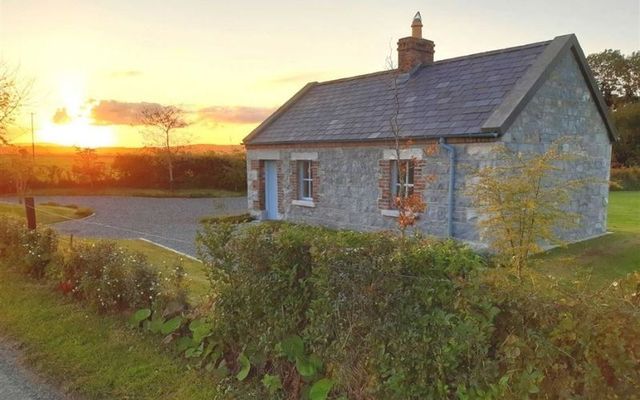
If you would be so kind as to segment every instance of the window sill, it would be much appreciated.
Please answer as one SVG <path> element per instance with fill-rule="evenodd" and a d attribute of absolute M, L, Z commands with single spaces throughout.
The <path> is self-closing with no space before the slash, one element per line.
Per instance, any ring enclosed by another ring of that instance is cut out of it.
<path fill-rule="evenodd" d="M 400 214 L 399 210 L 395 209 L 382 209 L 380 211 L 383 216 L 390 217 L 398 218 L 400 215 Z M 419 219 L 422 215 L 422 213 L 417 213 L 415 217 Z"/>
<path fill-rule="evenodd" d="M 315 203 L 311 200 L 292 200 L 292 205 L 314 208 L 316 206 Z"/>
<path fill-rule="evenodd" d="M 384 216 L 391 217 L 399 217 L 399 210 L 393 209 L 384 209 L 380 210 L 382 215 Z"/>

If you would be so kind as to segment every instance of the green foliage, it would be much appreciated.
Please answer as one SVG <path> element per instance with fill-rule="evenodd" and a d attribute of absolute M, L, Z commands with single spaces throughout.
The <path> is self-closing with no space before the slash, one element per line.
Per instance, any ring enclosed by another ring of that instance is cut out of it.
<path fill-rule="evenodd" d="M 310 390 L 309 396 L 310 400 L 325 400 L 334 384 L 330 379 L 325 378 L 320 380 L 313 384 Z"/>
<path fill-rule="evenodd" d="M 210 314 L 214 337 L 221 341 L 226 354 L 240 354 L 240 348 L 251 362 L 255 377 L 264 379 L 266 374 L 279 376 L 287 396 L 310 395 L 315 381 L 314 398 L 324 398 L 331 387 L 328 375 L 338 391 L 351 397 L 371 396 L 381 398 L 429 398 L 446 396 L 459 384 L 483 384 L 481 361 L 489 348 L 490 322 L 497 311 L 481 295 L 480 287 L 472 281 L 483 261 L 469 250 L 451 242 L 434 242 L 420 238 L 401 239 L 392 234 L 380 233 L 371 234 L 329 231 L 325 229 L 284 224 L 265 224 L 243 227 L 234 231 L 224 224 L 207 226 L 198 239 L 210 272 L 214 301 Z M 265 386 L 243 382 L 241 386 L 228 382 L 232 389 L 244 396 L 266 390 Z"/>
<path fill-rule="evenodd" d="M 160 331 L 163 335 L 167 335 L 171 334 L 175 332 L 181 327 L 182 322 L 182 318 L 181 316 L 177 316 L 163 323 L 160 329 Z"/>
<path fill-rule="evenodd" d="M 140 323 L 146 320 L 150 317 L 152 313 L 150 309 L 146 308 L 145 309 L 141 309 L 137 311 L 131 316 L 129 320 L 129 324 L 134 327 L 138 327 Z"/>
<path fill-rule="evenodd" d="M 265 374 L 262 380 L 262 382 L 265 387 L 271 396 L 272 395 L 274 394 L 278 391 L 282 389 L 282 383 L 280 377 L 277 375 Z"/>
<path fill-rule="evenodd" d="M 618 135 L 618 140 L 612 144 L 613 159 L 611 163 L 615 166 L 630 167 L 640 167 L 640 101 L 622 105 L 615 110 L 612 114 L 613 119 Z M 626 187 L 626 190 L 632 190 L 632 187 Z M 637 184 L 635 188 L 640 188 Z"/>
<path fill-rule="evenodd" d="M 196 154 L 181 153 L 175 155 L 173 162 L 175 182 L 175 188 L 213 188 L 234 191 L 243 191 L 246 187 L 246 174 L 245 153 L 224 154 L 220 153 Z M 117 178 L 115 183 L 119 186 L 145 188 L 163 188 L 166 184 L 166 169 L 162 155 L 144 154 L 122 154 L 115 157 L 112 166 L 114 173 Z"/>
<path fill-rule="evenodd" d="M 613 190 L 635 191 L 640 190 L 640 167 L 629 167 L 627 168 L 615 168 L 611 169 L 611 173 L 610 180 L 615 184 L 611 186 L 612 191 Z"/>
<path fill-rule="evenodd" d="M 528 275 L 523 284 L 516 284 L 505 277 L 503 271 L 496 271 L 488 276 L 488 287 L 498 306 L 502 310 L 495 323 L 494 342 L 497 346 L 493 361 L 497 363 L 507 382 L 505 394 L 506 398 L 520 398 L 527 396 L 546 398 L 585 398 L 594 399 L 617 398 L 633 398 L 640 389 L 640 338 L 640 317 L 638 313 L 640 294 L 640 275 L 636 273 L 612 285 L 606 290 L 595 294 L 583 291 L 572 282 L 563 284 L 536 274 Z"/>
<path fill-rule="evenodd" d="M 234 215 L 211 217 L 204 217 L 200 219 L 200 222 L 204 224 L 217 224 L 222 223 L 237 224 L 250 222 L 255 219 L 249 214 L 241 214 L 239 215 Z"/>
<path fill-rule="evenodd" d="M 285 224 L 265 224 L 240 227 L 230 232 L 225 224 L 210 226 L 200 237 L 201 252 L 207 255 L 214 295 L 205 318 L 210 329 L 203 343 L 220 345 L 210 368 L 223 364 L 233 375 L 220 381 L 220 398 L 369 399 L 399 399 L 418 398 L 441 399 L 577 398 L 627 398 L 639 390 L 640 318 L 637 311 L 640 301 L 640 275 L 631 276 L 596 296 L 527 272 L 522 282 L 502 269 L 485 269 L 481 258 L 468 249 L 451 241 L 432 241 L 419 237 L 402 238 L 386 233 L 357 233 Z M 194 332 L 205 321 L 194 324 Z"/>
<path fill-rule="evenodd" d="M 586 59 L 602 92 L 606 103 L 610 107 L 616 108 L 618 104 L 637 100 L 640 95 L 640 51 L 637 51 L 628 56 L 623 55 L 619 50 L 607 49 L 599 53 L 590 54 Z"/>
<path fill-rule="evenodd" d="M 118 311 L 129 309 L 150 308 L 161 291 L 159 274 L 148 262 L 145 256 L 140 253 L 128 252 L 114 243 L 105 241 L 91 244 L 81 244 L 76 246 L 70 251 L 61 267 L 56 272 L 58 277 L 64 284 L 69 286 L 69 290 L 75 297 L 84 301 L 102 311 Z"/>
<path fill-rule="evenodd" d="M 559 141 L 552 144 L 546 151 L 539 153 L 520 153 L 501 145 L 494 149 L 498 162 L 482 168 L 476 172 L 477 182 L 468 189 L 468 193 L 474 200 L 483 216 L 477 223 L 481 237 L 485 238 L 502 263 L 514 268 L 520 278 L 522 270 L 528 265 L 530 255 L 540 252 L 545 245 L 563 245 L 559 233 L 568 231 L 574 226 L 578 216 L 567 208 L 573 195 L 587 184 L 586 179 L 568 179 L 559 172 L 569 165 L 568 161 L 577 161 L 574 154 L 580 151 L 579 145 L 575 144 L 576 149 L 570 153 L 572 144 Z"/>
<path fill-rule="evenodd" d="M 247 378 L 248 375 L 251 369 L 251 364 L 248 358 L 242 353 L 241 353 L 238 358 L 238 363 L 240 366 L 239 372 L 236 374 L 236 378 L 240 381 L 242 381 Z"/>
<path fill-rule="evenodd" d="M 40 227 L 34 230 L 28 230 L 22 220 L 15 218 L 4 216 L 0 216 L 0 257 L 4 258 L 11 264 L 19 268 L 26 274 L 36 278 L 43 278 L 47 267 L 59 256 L 57 252 L 58 238 L 57 234 L 50 228 L 46 227 L 44 228 Z"/>

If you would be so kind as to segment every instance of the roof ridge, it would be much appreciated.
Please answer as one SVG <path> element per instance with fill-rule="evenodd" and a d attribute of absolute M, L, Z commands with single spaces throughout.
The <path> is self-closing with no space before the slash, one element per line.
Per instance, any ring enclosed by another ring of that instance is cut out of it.
<path fill-rule="evenodd" d="M 554 40 L 547 40 L 523 45 L 515 46 L 499 49 L 492 50 L 460 56 L 450 58 L 436 61 L 432 64 L 440 64 L 467 59 L 475 58 L 497 54 L 505 53 L 515 51 L 536 47 L 545 46 L 551 43 Z"/>
<path fill-rule="evenodd" d="M 523 45 L 515 46 L 476 53 L 435 61 L 432 65 L 437 65 L 461 60 L 465 59 L 469 59 L 498 54 L 546 45 L 547 45 L 553 41 L 551 40 L 536 42 Z M 346 82 L 359 79 L 377 76 L 377 75 L 381 75 L 395 73 L 398 69 L 393 69 L 391 70 L 386 70 L 363 74 L 347 77 L 328 80 L 326 81 L 318 82 L 316 86 Z"/>

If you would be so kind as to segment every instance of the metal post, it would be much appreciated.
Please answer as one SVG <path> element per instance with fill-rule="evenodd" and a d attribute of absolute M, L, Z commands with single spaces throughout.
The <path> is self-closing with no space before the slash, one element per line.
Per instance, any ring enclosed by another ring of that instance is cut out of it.
<path fill-rule="evenodd" d="M 27 226 L 29 230 L 35 230 L 36 228 L 36 216 L 35 211 L 34 198 L 32 197 L 25 197 L 24 201 L 27 221 Z"/>

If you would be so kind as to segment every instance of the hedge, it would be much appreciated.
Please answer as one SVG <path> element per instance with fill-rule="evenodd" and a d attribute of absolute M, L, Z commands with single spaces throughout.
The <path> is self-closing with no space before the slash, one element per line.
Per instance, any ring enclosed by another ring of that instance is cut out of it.
<path fill-rule="evenodd" d="M 468 248 L 453 241 L 437 241 L 418 236 L 404 239 L 390 233 L 358 233 L 279 223 L 235 227 L 229 223 L 208 224 L 198 237 L 201 256 L 209 270 L 213 300 L 208 311 L 197 322 L 207 324 L 208 337 L 201 346 L 213 348 L 204 364 L 223 377 L 220 398 L 442 399 L 501 398 L 602 398 L 625 397 L 640 390 L 640 320 L 636 303 L 627 301 L 640 292 L 640 275 L 629 277 L 626 294 L 612 293 L 587 296 L 569 288 L 560 289 L 545 277 L 529 277 L 531 281 L 512 280 L 506 270 L 490 268 L 484 260 Z M 317 398 L 319 381 L 326 390 Z"/>

